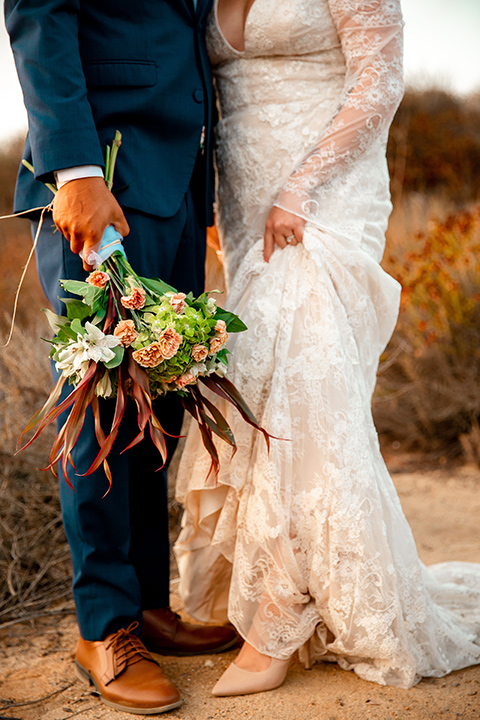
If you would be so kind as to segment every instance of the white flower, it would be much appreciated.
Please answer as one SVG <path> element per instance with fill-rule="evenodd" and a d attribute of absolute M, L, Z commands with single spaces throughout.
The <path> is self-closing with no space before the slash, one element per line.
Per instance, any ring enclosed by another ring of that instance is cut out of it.
<path fill-rule="evenodd" d="M 105 373 L 97 384 L 95 390 L 96 395 L 100 397 L 107 398 L 112 395 L 112 387 L 108 371 L 105 371 Z"/>
<path fill-rule="evenodd" d="M 196 363 L 191 367 L 189 372 L 195 377 L 202 376 L 206 373 L 207 369 L 207 367 L 205 363 Z"/>
<path fill-rule="evenodd" d="M 79 335 L 78 338 L 86 351 L 87 357 L 95 362 L 100 362 L 107 363 L 115 357 L 115 354 L 111 348 L 118 346 L 122 343 L 119 338 L 112 334 L 105 335 L 98 327 L 87 321 L 85 324 L 86 333 L 82 336 Z"/>
<path fill-rule="evenodd" d="M 208 376 L 215 373 L 223 378 L 226 374 L 228 369 L 226 364 L 219 360 L 215 357 L 210 357 L 206 364 L 206 370 L 205 374 Z"/>
<path fill-rule="evenodd" d="M 56 370 L 60 372 L 65 377 L 77 376 L 76 381 L 80 380 L 83 376 L 88 368 L 89 363 L 89 359 L 81 342 L 71 342 L 56 353 L 57 362 L 55 364 Z"/>
<path fill-rule="evenodd" d="M 215 369 L 215 373 L 221 377 L 225 376 L 227 372 L 227 367 L 223 362 L 219 361 L 217 361 Z"/>
<path fill-rule="evenodd" d="M 212 297 L 210 297 L 207 302 L 206 305 L 206 310 L 209 315 L 213 315 L 215 314 L 217 309 L 217 305 L 216 300 Z"/>
<path fill-rule="evenodd" d="M 87 331 L 84 335 L 77 334 L 77 341 L 72 341 L 56 352 L 55 359 L 56 361 L 55 366 L 57 371 L 61 372 L 63 376 L 68 377 L 75 376 L 75 382 L 79 382 L 83 377 L 88 368 L 90 361 L 107 363 L 114 358 L 115 354 L 111 348 L 115 347 L 121 344 L 120 339 L 113 335 L 106 335 L 96 326 L 87 321 L 84 326 Z"/>

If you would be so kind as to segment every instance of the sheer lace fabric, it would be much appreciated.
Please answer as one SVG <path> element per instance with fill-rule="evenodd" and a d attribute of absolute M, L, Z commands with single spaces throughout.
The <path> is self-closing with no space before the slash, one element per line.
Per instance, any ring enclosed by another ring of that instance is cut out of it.
<path fill-rule="evenodd" d="M 219 223 L 230 291 L 227 304 L 245 320 L 249 331 L 231 338 L 232 361 L 229 373 L 263 426 L 276 436 L 269 454 L 262 438 L 225 407 L 239 450 L 231 462 L 228 447 L 219 447 L 221 470 L 218 482 L 207 476 L 209 464 L 196 429 L 190 430 L 177 481 L 177 493 L 186 509 L 176 552 L 181 576 L 181 590 L 188 612 L 202 620 L 230 621 L 260 652 L 283 659 L 298 649 L 316 659 L 334 660 L 369 680 L 408 688 L 425 675 L 437 676 L 480 661 L 480 565 L 451 563 L 425 568 L 418 558 L 415 543 L 380 453 L 370 410 L 378 359 L 396 325 L 400 286 L 379 267 L 390 206 L 385 158 L 386 132 L 401 95 L 401 16 L 395 0 L 255 0 L 247 19 L 244 53 L 229 46 L 212 12 L 207 36 L 220 98 L 221 120 L 218 129 Z M 308 218 L 303 244 L 275 251 L 269 265 L 262 261 L 262 239 L 267 214 L 275 202 Z"/>

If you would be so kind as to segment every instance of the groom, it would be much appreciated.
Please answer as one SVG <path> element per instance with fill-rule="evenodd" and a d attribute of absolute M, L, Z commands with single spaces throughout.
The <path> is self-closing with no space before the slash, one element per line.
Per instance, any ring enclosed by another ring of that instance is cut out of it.
<path fill-rule="evenodd" d="M 5 0 L 5 15 L 30 124 L 24 156 L 34 164 L 36 180 L 22 166 L 16 189 L 15 211 L 46 206 L 52 196 L 42 183 L 55 180 L 60 187 L 54 203 L 53 220 L 47 219 L 40 234 L 37 249 L 37 265 L 42 285 L 56 311 L 61 312 L 59 278 L 84 279 L 89 268 L 76 254 L 97 245 L 106 226 L 113 224 L 124 237 L 127 256 L 139 275 L 158 276 L 182 291 L 203 292 L 206 224 L 212 224 L 212 174 L 210 134 L 214 106 L 211 73 L 205 46 L 205 24 L 211 0 L 38 0 Z M 164 712 L 182 703 L 176 687 L 168 680 L 145 648 L 164 654 L 195 654 L 225 650 L 237 641 L 231 628 L 198 626 L 184 623 L 169 608 L 169 560 L 166 474 L 157 471 L 162 459 L 147 439 L 121 456 L 120 452 L 137 433 L 135 407 L 130 407 L 110 456 L 114 486 L 104 498 L 108 483 L 102 470 L 81 478 L 98 452 L 92 415 L 88 413 L 72 458 L 76 469 L 72 474 L 75 492 L 60 478 L 62 511 L 73 562 L 73 588 L 81 636 L 76 655 L 77 675 L 95 685 L 104 702 L 118 709 L 141 714 Z M 124 141 L 118 157 L 113 195 L 102 180 L 105 147 L 119 129 Z M 174 397 L 156 409 L 166 430 L 178 436 L 182 413 Z M 114 403 L 102 401 L 102 424 L 108 429 Z"/>

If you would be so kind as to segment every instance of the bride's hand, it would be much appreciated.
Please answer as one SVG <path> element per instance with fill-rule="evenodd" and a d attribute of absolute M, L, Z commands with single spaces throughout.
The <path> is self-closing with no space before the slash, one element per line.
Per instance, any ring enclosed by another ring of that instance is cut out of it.
<path fill-rule="evenodd" d="M 268 262 L 274 250 L 275 245 L 278 245 L 281 249 L 285 248 L 288 244 L 295 245 L 303 241 L 304 226 L 306 221 L 302 218 L 275 206 L 271 210 L 267 219 L 266 223 L 264 239 L 264 260 Z"/>

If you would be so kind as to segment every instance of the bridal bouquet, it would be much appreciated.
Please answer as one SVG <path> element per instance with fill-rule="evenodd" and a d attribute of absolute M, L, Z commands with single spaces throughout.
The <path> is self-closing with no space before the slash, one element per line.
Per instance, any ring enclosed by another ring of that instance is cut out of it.
<path fill-rule="evenodd" d="M 80 434 L 86 409 L 92 407 L 99 453 L 85 474 L 93 473 L 102 463 L 110 486 L 112 477 L 107 458 L 118 432 L 129 396 L 136 402 L 139 433 L 125 450 L 141 442 L 147 429 L 164 462 L 166 458 L 165 431 L 155 414 L 153 400 L 167 393 L 175 392 L 185 408 L 198 423 L 204 445 L 211 457 L 213 470 L 218 473 L 219 461 L 213 438 L 214 433 L 236 450 L 235 439 L 227 421 L 212 401 L 200 391 L 202 386 L 234 405 L 246 421 L 262 431 L 268 444 L 269 435 L 258 424 L 239 392 L 225 376 L 228 363 L 228 351 L 225 347 L 229 334 L 247 329 L 238 316 L 219 307 L 209 292 L 196 297 L 179 292 L 159 279 L 138 276 L 127 260 L 119 234 L 111 227 L 106 230 L 99 248 L 87 260 L 96 268 L 84 281 L 60 280 L 63 289 L 79 298 L 65 297 L 66 316 L 57 315 L 49 310 L 45 311 L 54 334 L 50 355 L 60 376 L 43 407 L 29 421 L 19 441 L 30 431 L 35 431 L 26 448 L 65 410 L 71 409 L 52 446 L 48 468 L 54 472 L 59 461 L 69 486 L 68 464 L 72 465 L 71 452 Z M 109 433 L 105 435 L 100 423 L 99 398 L 111 398 L 116 402 L 114 417 Z M 63 387 L 68 381 L 73 387 L 69 395 L 59 403 Z"/>

